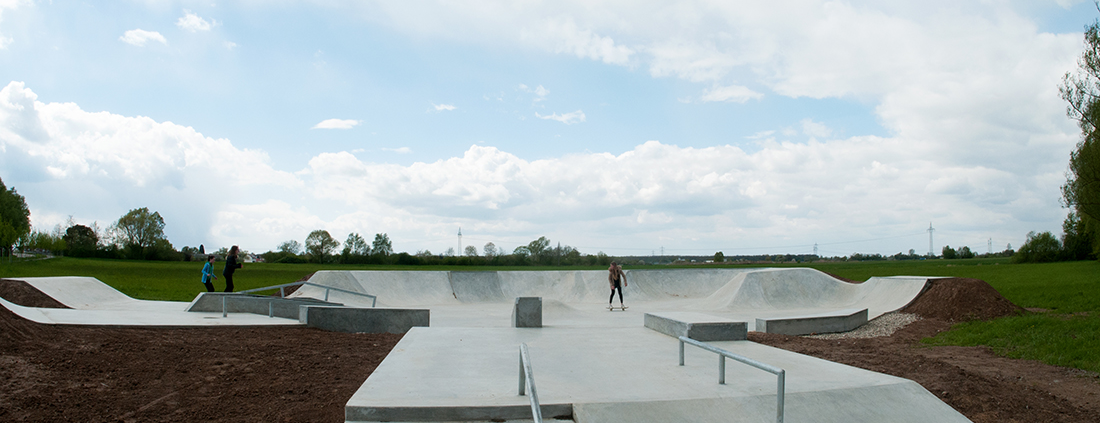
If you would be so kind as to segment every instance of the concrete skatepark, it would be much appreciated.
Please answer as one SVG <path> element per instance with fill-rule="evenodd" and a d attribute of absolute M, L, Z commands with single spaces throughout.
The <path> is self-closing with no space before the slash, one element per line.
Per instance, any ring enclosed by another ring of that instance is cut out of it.
<path fill-rule="evenodd" d="M 865 311 L 866 320 L 906 306 L 926 287 L 928 277 L 873 278 L 861 284 L 851 284 L 810 269 L 627 270 L 626 311 L 608 311 L 606 271 L 507 272 L 317 272 L 310 283 L 375 295 L 378 309 L 430 310 L 430 325 L 412 328 L 345 406 L 347 421 L 499 421 L 532 419 L 528 397 L 517 394 L 520 343 L 528 344 L 544 418 L 567 415 L 576 421 L 776 421 L 776 376 L 727 359 L 725 385 L 718 384 L 718 355 L 688 345 L 683 366 L 678 365 L 679 340 L 646 326 L 647 314 L 726 322 L 742 322 L 747 330 L 769 329 L 784 318 L 824 322 Z M 739 340 L 708 342 L 715 346 L 786 370 L 784 421 L 969 421 L 914 382 Z M 174 326 L 244 324 L 303 324 L 297 320 L 250 313 L 186 312 L 191 303 L 135 301 L 90 278 L 24 278 L 28 283 L 74 309 L 32 309 L 3 303 L 18 314 L 40 323 Z M 305 285 L 289 298 L 323 300 L 357 308 L 370 308 L 366 298 Z M 515 298 L 541 297 L 541 328 L 513 328 Z"/>

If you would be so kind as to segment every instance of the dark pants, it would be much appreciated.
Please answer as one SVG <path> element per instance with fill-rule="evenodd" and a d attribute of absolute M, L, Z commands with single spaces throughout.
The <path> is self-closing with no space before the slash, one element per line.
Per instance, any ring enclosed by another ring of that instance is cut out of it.
<path fill-rule="evenodd" d="M 609 304 L 611 304 L 615 296 L 616 290 L 618 291 L 621 306 L 623 303 L 623 299 L 622 288 L 620 284 L 616 282 L 614 286 L 611 290 L 611 294 L 609 300 Z"/>
<path fill-rule="evenodd" d="M 224 292 L 233 292 L 234 288 L 233 281 L 233 275 L 230 273 L 226 274 L 223 274 L 226 283 L 226 287 Z"/>
<path fill-rule="evenodd" d="M 203 282 L 203 283 L 207 289 L 208 292 L 215 292 L 215 289 L 212 283 L 208 280 L 206 281 Z"/>

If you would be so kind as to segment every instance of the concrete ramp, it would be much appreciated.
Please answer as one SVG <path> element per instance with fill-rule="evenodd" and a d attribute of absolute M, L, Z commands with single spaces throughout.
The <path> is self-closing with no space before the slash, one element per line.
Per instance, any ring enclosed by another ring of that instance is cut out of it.
<path fill-rule="evenodd" d="M 138 300 L 128 296 L 97 279 L 92 277 L 70 276 L 72 277 L 42 277 L 20 278 L 15 280 L 24 281 L 38 290 L 70 308 L 80 310 L 124 310 L 138 308 L 149 308 L 156 309 L 168 305 L 173 306 L 177 302 Z M 196 284 L 196 289 L 201 289 L 201 285 Z"/>
<path fill-rule="evenodd" d="M 399 307 L 452 304 L 459 303 L 451 287 L 450 272 L 440 271 L 317 271 L 308 282 L 377 296 L 377 307 Z M 370 305 L 369 300 L 356 295 L 331 292 L 328 300 L 347 304 Z M 325 289 L 311 286 L 303 286 L 288 297 L 307 296 L 323 300 Z"/>
<path fill-rule="evenodd" d="M 628 284 L 623 290 L 626 303 L 643 311 L 703 311 L 724 317 L 747 320 L 752 331 L 755 319 L 788 316 L 825 315 L 835 310 L 868 309 L 868 319 L 902 308 L 914 299 L 926 286 L 928 277 L 906 277 L 874 278 L 861 284 L 847 283 L 810 268 L 766 268 L 762 269 L 705 269 L 635 270 L 626 272 Z M 440 311 L 438 323 L 448 324 L 447 313 L 461 314 L 464 305 L 511 304 L 516 297 L 540 297 L 548 304 L 554 305 L 549 311 L 599 310 L 598 304 L 606 304 L 610 293 L 606 271 L 482 271 L 478 272 L 398 271 L 320 271 L 309 282 L 378 296 L 378 307 L 431 307 Z M 327 300 L 364 306 L 365 298 L 332 292 Z M 305 286 L 292 295 L 324 299 L 323 288 Z"/>
<path fill-rule="evenodd" d="M 8 279 L 23 281 L 71 309 L 24 307 L 0 299 L 0 304 L 25 319 L 44 324 L 88 325 L 107 326 L 159 326 L 163 327 L 301 325 L 296 319 L 272 318 L 251 314 L 237 314 L 223 318 L 221 312 L 188 312 L 189 302 L 138 300 L 124 294 L 95 278 L 89 277 L 28 277 Z"/>

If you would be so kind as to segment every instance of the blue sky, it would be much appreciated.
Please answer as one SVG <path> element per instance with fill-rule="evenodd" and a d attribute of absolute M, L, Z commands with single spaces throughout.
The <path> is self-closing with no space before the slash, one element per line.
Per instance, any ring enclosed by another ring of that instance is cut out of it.
<path fill-rule="evenodd" d="M 928 223 L 936 226 L 934 248 L 968 246 L 977 252 L 1020 245 L 1029 230 L 1059 232 L 1065 213 L 1058 200 L 1069 155 L 1080 136 L 1056 90 L 1082 50 L 1081 31 L 1100 14 L 1089 2 L 936 2 L 906 3 L 798 1 L 767 4 L 732 2 L 231 2 L 145 1 L 92 3 L 0 0 L 0 179 L 27 197 L 35 228 L 48 230 L 68 219 L 105 228 L 131 208 L 148 207 L 165 215 L 167 235 L 176 247 L 236 245 L 259 252 L 323 228 L 342 241 L 350 233 L 389 233 L 397 251 L 441 253 L 456 245 L 459 226 L 466 245 L 496 244 L 508 251 L 542 235 L 590 254 L 701 254 L 812 253 L 815 243 L 823 255 L 928 251 Z"/>

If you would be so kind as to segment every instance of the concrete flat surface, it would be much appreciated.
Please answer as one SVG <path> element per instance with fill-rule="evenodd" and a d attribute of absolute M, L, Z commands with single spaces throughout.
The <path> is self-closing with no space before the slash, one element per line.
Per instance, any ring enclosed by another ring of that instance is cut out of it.
<path fill-rule="evenodd" d="M 776 375 L 727 359 L 725 385 L 718 384 L 718 355 L 689 345 L 685 349 L 685 367 L 678 366 L 678 340 L 642 327 L 628 328 L 413 328 L 346 404 L 348 421 L 370 421 L 372 415 L 399 421 L 405 409 L 461 409 L 471 417 L 497 415 L 506 407 L 530 414 L 529 398 L 518 394 L 519 344 L 528 343 L 541 404 L 572 404 L 577 422 L 676 421 L 774 421 L 776 413 Z M 841 422 L 964 422 L 968 420 L 914 382 L 781 350 L 746 341 L 711 342 L 710 344 L 786 370 L 786 421 Z"/>
<path fill-rule="evenodd" d="M 855 309 L 868 309 L 868 320 L 905 307 L 927 287 L 929 277 L 874 278 L 859 284 L 844 282 L 812 269 L 763 269 L 693 269 L 628 271 L 624 297 L 628 310 L 608 311 L 607 271 L 501 272 L 318 272 L 309 280 L 314 283 L 375 295 L 379 306 L 431 308 L 431 327 L 411 330 L 346 405 L 347 421 L 512 421 L 531 415 L 527 397 L 518 395 L 519 344 L 529 344 L 539 396 L 543 407 L 568 406 L 577 422 L 776 421 L 776 376 L 727 359 L 726 385 L 718 385 L 718 355 L 687 345 L 685 367 L 678 366 L 678 340 L 644 327 L 644 313 L 685 313 L 743 322 L 754 331 L 757 318 L 835 315 Z M 964 422 L 969 420 L 912 381 L 854 368 L 745 341 L 710 342 L 711 344 L 786 370 L 786 421 L 843 422 Z M 510 328 L 512 307 L 515 297 L 542 297 L 543 328 Z M 331 300 L 352 304 L 363 301 L 351 295 L 332 293 Z M 319 298 L 324 290 L 305 286 L 294 294 Z"/>
<path fill-rule="evenodd" d="M 278 325 L 302 325 L 295 319 L 274 318 L 246 313 L 231 313 L 223 318 L 221 312 L 187 312 L 189 302 L 139 300 L 125 295 L 95 278 L 87 277 L 28 277 L 7 279 L 24 281 L 71 309 L 24 307 L 0 299 L 0 304 L 23 318 L 39 323 L 52 324 L 119 326 L 155 326 L 174 327 L 197 326 L 255 326 Z"/>

